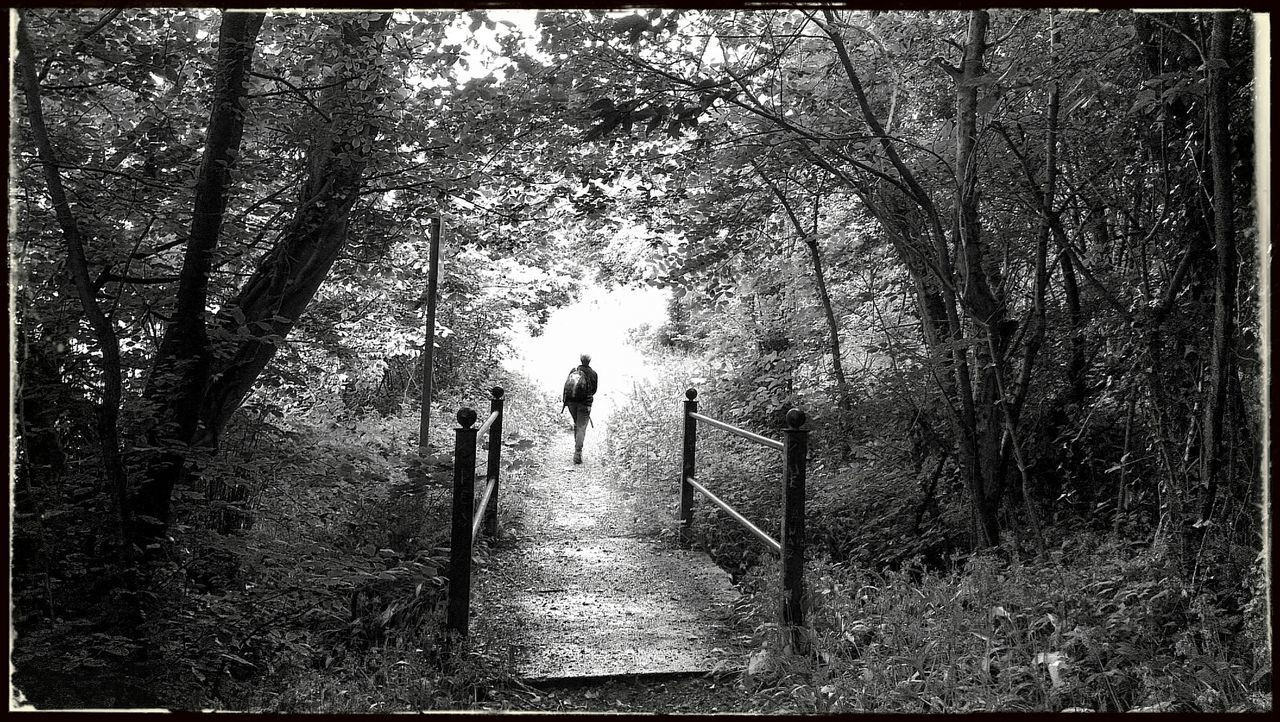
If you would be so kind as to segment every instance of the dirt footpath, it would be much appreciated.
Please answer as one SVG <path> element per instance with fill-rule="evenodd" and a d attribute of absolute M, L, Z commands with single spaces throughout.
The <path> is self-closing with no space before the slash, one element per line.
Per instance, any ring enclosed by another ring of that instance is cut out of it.
<path fill-rule="evenodd" d="M 728 576 L 702 552 L 679 549 L 660 529 L 671 527 L 675 489 L 637 488 L 598 457 L 604 447 L 600 428 L 589 431 L 583 465 L 572 465 L 572 433 L 562 427 L 546 444 L 535 465 L 511 474 L 502 486 L 502 503 L 510 522 L 476 573 L 471 630 L 476 641 L 491 649 L 505 650 L 522 679 L 538 681 L 621 675 L 704 672 L 743 664 L 745 633 L 727 627 L 728 607 L 739 597 Z"/>

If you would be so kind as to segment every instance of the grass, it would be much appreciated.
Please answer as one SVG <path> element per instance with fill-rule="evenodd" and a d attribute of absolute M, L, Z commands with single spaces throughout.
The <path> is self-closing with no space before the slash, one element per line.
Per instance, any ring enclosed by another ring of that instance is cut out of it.
<path fill-rule="evenodd" d="M 492 685 L 510 676 L 503 655 L 471 645 L 446 646 L 442 629 L 445 600 L 451 471 L 424 473 L 414 444 L 419 418 L 412 412 L 390 417 L 345 417 L 315 408 L 278 422 L 285 429 L 269 431 L 270 453 L 251 458 L 233 443 L 226 449 L 218 470 L 231 474 L 254 471 L 260 484 L 272 487 L 258 496 L 253 528 L 228 537 L 202 534 L 187 541 L 198 554 L 222 546 L 237 563 L 211 592 L 173 600 L 174 633 L 168 665 L 173 677 L 188 680 L 180 698 L 171 696 L 170 706 L 286 712 L 354 713 L 476 708 Z M 519 376 L 498 379 L 506 391 L 504 466 L 526 464 L 531 440 L 543 431 L 552 412 L 543 394 Z M 434 405 L 431 441 L 435 455 L 451 456 L 456 407 L 466 405 L 488 411 L 488 391 L 476 390 Z M 253 466 L 270 462 L 270 470 Z"/>
<path fill-rule="evenodd" d="M 1269 709 L 1270 661 L 1265 651 L 1265 626 L 1221 607 L 1226 602 L 1182 582 L 1179 574 L 1146 544 L 1119 536 L 1072 529 L 1048 529 L 1059 541 L 1047 559 L 1025 561 L 1010 547 L 953 556 L 941 566 L 907 558 L 882 567 L 865 554 L 838 564 L 823 557 L 821 545 L 812 546 L 806 570 L 807 656 L 787 657 L 776 619 L 780 591 L 777 562 L 759 551 L 759 544 L 707 503 L 697 505 L 695 540 L 736 576 L 746 595 L 736 611 L 739 623 L 755 630 L 759 660 L 772 661 L 744 680 L 752 691 L 798 712 L 1128 711 L 1133 709 L 1214 712 Z M 681 401 L 698 370 L 695 361 L 670 352 L 655 361 L 665 370 L 654 383 L 636 386 L 611 420 L 607 441 L 613 459 L 636 475 L 678 485 Z M 700 436 L 697 457 L 699 478 L 713 480 L 712 489 L 767 530 L 777 524 L 777 490 L 768 461 L 754 446 Z M 829 512 L 841 489 L 819 484 L 812 500 L 810 540 L 829 535 L 874 548 L 910 544 L 898 531 L 860 528 L 853 517 Z M 880 485 L 858 485 L 862 496 L 897 495 L 892 478 Z M 892 507 L 902 503 L 887 497 L 858 501 Z M 846 468 L 828 474 L 858 476 L 859 470 Z M 964 517 L 943 509 L 942 520 Z"/>
<path fill-rule="evenodd" d="M 1047 559 L 1026 562 L 1010 547 L 951 557 L 946 566 L 909 560 L 892 567 L 865 563 L 866 556 L 835 563 L 814 551 L 806 568 L 807 652 L 788 656 L 775 618 L 780 592 L 776 562 L 747 533 L 703 502 L 695 519 L 696 542 L 734 573 L 745 596 L 734 612 L 740 625 L 753 631 L 761 665 L 741 680 L 744 694 L 760 701 L 750 708 L 818 712 L 926 712 L 1094 710 L 1257 711 L 1270 709 L 1270 665 L 1263 607 L 1226 608 L 1226 601 L 1190 587 L 1143 542 L 1077 530 L 1047 529 L 1057 541 Z M 247 453 L 232 441 L 217 472 L 266 484 L 252 529 L 227 537 L 176 528 L 191 556 L 175 559 L 172 573 L 206 580 L 170 600 L 167 614 L 157 617 L 152 678 L 134 680 L 153 689 L 165 706 L 288 712 L 352 713 L 485 708 L 491 691 L 513 683 L 509 660 L 498 650 L 441 644 L 441 558 L 448 493 L 432 486 L 401 494 L 415 416 L 336 422 L 319 408 L 255 439 L 272 453 Z M 675 353 L 656 354 L 657 381 L 635 387 L 607 425 L 606 454 L 625 472 L 671 490 L 654 511 L 674 532 L 682 398 L 700 373 L 695 361 Z M 729 438 L 704 437 L 698 453 L 699 475 L 751 518 L 770 529 L 777 520 L 777 478 L 761 452 Z M 553 424 L 559 405 L 519 378 L 503 379 L 507 394 L 506 440 L 534 439 Z M 834 512 L 838 485 L 813 497 L 811 539 L 830 533 L 853 541 L 894 533 L 861 527 L 854 517 Z M 28 636 L 25 665 L 59 654 L 71 660 L 84 643 L 74 630 L 54 628 Z M 435 448 L 452 448 L 452 401 L 436 409 Z M 1245 598 L 1263 599 L 1261 578 L 1239 581 Z M 874 496 L 893 492 L 884 486 L 859 485 L 857 493 Z M 94 672 L 68 664 L 66 674 L 88 679 Z M 517 465 L 527 446 L 510 450 Z M 715 416 L 715 399 L 704 399 L 704 407 Z"/>
<path fill-rule="evenodd" d="M 884 712 L 1059 711 L 1065 710 L 1126 711 L 1140 708 L 1215 712 L 1256 708 L 1266 687 L 1255 680 L 1241 648 L 1226 643 L 1224 621 L 1215 617 L 1207 599 L 1193 597 L 1151 553 L 1109 537 L 1086 540 L 1084 549 L 1060 548 L 1057 558 L 1034 564 L 1007 561 L 994 551 L 972 555 L 961 568 L 941 572 L 920 567 L 881 572 L 814 561 L 806 571 L 811 672 L 780 681 L 773 690 L 803 701 L 807 712 Z M 777 594 L 775 581 L 756 578 L 762 595 Z M 768 629 L 766 604 L 751 609 L 757 622 Z M 776 636 L 765 635 L 766 643 L 777 644 Z"/>

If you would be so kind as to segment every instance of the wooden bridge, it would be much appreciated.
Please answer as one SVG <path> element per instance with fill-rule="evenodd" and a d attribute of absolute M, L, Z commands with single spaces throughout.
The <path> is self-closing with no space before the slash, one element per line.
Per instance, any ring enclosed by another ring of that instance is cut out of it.
<path fill-rule="evenodd" d="M 562 434 L 545 447 L 532 473 L 515 480 L 499 480 L 504 393 L 494 388 L 490 414 L 479 429 L 472 427 L 479 417 L 470 408 L 459 411 L 455 453 L 455 493 L 448 629 L 454 636 L 467 636 L 509 654 L 521 677 L 532 680 L 666 673 L 696 673 L 741 666 L 749 652 L 749 637 L 730 623 L 731 607 L 740 598 L 729 577 L 705 552 L 688 549 L 695 492 L 717 505 L 782 557 L 784 592 L 778 611 L 786 629 L 803 625 L 802 589 L 804 466 L 807 437 L 802 413 L 792 410 L 785 442 L 768 439 L 697 413 L 696 391 L 689 390 L 684 406 L 682 466 L 667 479 L 654 479 L 652 488 L 632 488 L 596 460 L 580 466 L 570 464 L 573 437 Z M 780 451 L 779 473 L 785 505 L 782 541 L 776 541 L 722 501 L 696 478 L 695 458 L 699 423 L 747 438 Z M 473 544 L 498 532 L 496 508 L 499 502 L 519 508 L 513 528 L 503 530 L 503 542 L 481 556 L 483 568 L 472 580 Z M 480 501 L 476 504 L 475 467 L 477 440 L 489 434 L 487 469 Z M 791 640 L 798 649 L 803 634 Z"/>

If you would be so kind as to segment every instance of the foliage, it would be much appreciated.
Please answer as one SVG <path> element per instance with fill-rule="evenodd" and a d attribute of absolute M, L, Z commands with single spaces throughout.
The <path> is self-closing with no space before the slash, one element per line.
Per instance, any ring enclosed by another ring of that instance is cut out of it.
<path fill-rule="evenodd" d="M 681 311 L 707 367 L 704 393 L 725 417 L 769 430 L 793 404 L 807 409 L 835 477 L 868 480 L 878 490 L 859 499 L 895 509 L 917 493 L 929 509 L 959 481 L 971 520 L 943 535 L 965 546 L 1027 533 L 1046 550 L 1048 525 L 1070 521 L 1147 536 L 1182 565 L 1183 578 L 1208 581 L 1195 570 L 1256 538 L 1257 414 L 1250 411 L 1256 374 L 1256 306 L 1248 278 L 1254 263 L 1247 197 L 1252 144 L 1247 103 L 1251 41 L 1245 16 L 984 12 L 955 13 L 654 11 L 625 14 L 546 14 L 543 47 L 550 53 L 581 47 L 570 62 L 587 77 L 577 107 L 590 117 L 583 144 L 619 164 L 638 154 L 654 162 L 602 178 L 607 212 L 631 218 L 649 238 L 644 278 L 675 291 Z M 1216 524 L 1229 528 L 1205 547 L 1201 530 Z M 1226 131 L 1210 138 L 1211 119 Z"/>
<path fill-rule="evenodd" d="M 1252 569 L 1249 576 L 1228 583 L 1187 580 L 1178 566 L 1142 541 L 1075 522 L 1049 531 L 1064 541 L 1043 558 L 1036 558 L 1034 540 L 1015 536 L 999 549 L 968 554 L 961 488 L 944 478 L 926 509 L 908 453 L 863 445 L 859 451 L 879 453 L 852 467 L 835 458 L 813 457 L 809 466 L 809 560 L 806 569 L 807 656 L 788 656 L 777 620 L 780 591 L 779 566 L 755 539 L 705 501 L 695 507 L 695 542 L 734 575 L 745 595 L 736 610 L 738 624 L 754 628 L 759 647 L 743 680 L 748 690 L 797 712 L 951 712 L 1078 709 L 1125 712 L 1137 708 L 1188 711 L 1264 710 L 1271 676 L 1255 583 L 1264 568 L 1245 545 L 1233 546 L 1233 559 L 1201 563 L 1206 575 L 1215 566 Z M 610 421 L 610 451 L 631 472 L 677 482 L 681 387 L 704 381 L 691 373 L 702 364 L 695 355 L 667 355 L 659 381 L 638 387 Z M 698 476 L 718 495 L 768 531 L 778 524 L 777 474 L 764 451 L 703 429 L 699 433 Z M 716 404 L 701 396 L 704 412 L 716 417 Z M 1210 548 L 1232 548 L 1216 538 Z"/>
<path fill-rule="evenodd" d="M 1178 570 L 1120 539 L 1083 534 L 1055 551 L 1051 561 L 1027 563 L 986 552 L 969 557 L 952 572 L 935 572 L 917 563 L 879 573 L 860 567 L 819 563 L 810 568 L 809 662 L 778 678 L 760 680 L 764 694 L 792 698 L 800 711 L 832 713 L 887 712 L 921 713 L 1032 710 L 1130 711 L 1138 708 L 1185 711 L 1257 710 L 1266 693 L 1270 668 L 1253 663 L 1247 643 L 1226 630 L 1230 625 L 1213 599 L 1197 594 L 1178 578 Z M 768 650 L 778 643 L 768 603 L 756 602 L 740 612 L 758 622 Z M 763 581 L 774 569 L 764 568 L 751 580 L 765 592 L 776 593 L 776 583 Z"/>
<path fill-rule="evenodd" d="M 464 648 L 453 651 L 442 661 L 425 657 L 422 649 L 411 645 L 396 644 L 376 648 L 357 654 L 340 670 L 309 670 L 284 689 L 258 689 L 258 696 L 245 707 L 261 712 L 283 714 L 315 713 L 330 714 L 355 714 L 474 709 L 481 706 L 494 688 L 510 682 L 510 671 L 503 672 L 502 658 L 484 650 Z"/>
<path fill-rule="evenodd" d="M 68 606 L 85 598 L 79 586 L 111 584 L 62 545 L 85 544 L 72 514 L 47 516 L 46 536 L 45 569 L 27 567 L 26 554 L 16 572 L 45 580 L 22 583 L 22 589 L 49 589 L 59 620 L 38 615 L 18 617 L 17 684 L 41 707 L 75 703 L 66 693 L 78 689 L 80 704 L 161 704 L 182 708 L 356 709 L 370 701 L 331 700 L 344 679 L 374 695 L 373 681 L 391 678 L 408 709 L 456 708 L 472 698 L 481 681 L 478 663 L 462 653 L 451 668 L 441 638 L 447 557 L 450 474 L 418 474 L 415 416 L 354 416 L 344 408 L 338 385 L 330 385 L 327 400 L 309 399 L 276 412 L 265 406 L 237 418 L 219 455 L 202 462 L 199 485 L 180 493 L 173 555 L 163 565 L 150 607 L 158 613 L 148 625 L 149 655 L 119 681 L 110 673 L 116 659 L 137 654 L 136 642 L 76 621 L 89 612 Z M 528 447 L 519 441 L 545 425 L 545 410 L 513 404 L 505 424 L 506 464 L 517 465 Z M 437 449 L 450 445 L 453 405 L 434 409 Z M 517 400 L 536 392 L 516 377 L 491 377 Z M 228 503 L 209 498 L 208 490 L 223 485 L 245 489 L 241 500 Z M 152 696 L 133 699 L 101 697 L 114 683 Z M 93 686 L 69 683 L 88 672 Z M 237 524 L 217 529 L 229 513 Z M 485 674 L 496 673 L 496 663 L 484 662 Z M 24 610 L 41 606 L 33 600 L 19 603 Z M 45 680 L 29 675 L 42 669 Z"/>
<path fill-rule="evenodd" d="M 1252 150 L 1252 18 L 1241 13 L 868 12 L 821 9 L 540 12 L 534 35 L 478 12 L 220 14 L 210 9 L 45 8 L 20 11 L 12 187 L 16 381 L 13 585 L 17 685 L 46 706 L 250 706 L 265 709 L 367 710 L 387 678 L 423 680 L 400 701 L 410 710 L 472 700 L 491 661 L 422 644 L 437 624 L 443 496 L 439 470 L 413 456 L 424 349 L 422 326 L 429 218 L 446 220 L 435 354 L 435 448 L 448 448 L 451 411 L 501 383 L 508 338 L 538 329 L 583 283 L 644 281 L 673 289 L 668 324 L 637 337 L 667 373 L 635 393 L 611 426 L 608 446 L 623 467 L 656 479 L 676 474 L 682 392 L 696 386 L 702 411 L 772 436 L 793 405 L 810 417 L 809 532 L 813 550 L 832 560 L 815 581 L 815 684 L 789 690 L 810 709 L 1128 708 L 1161 702 L 1189 709 L 1231 709 L 1269 679 L 1258 618 L 1263 368 Z M 698 476 L 768 530 L 779 524 L 773 453 L 706 431 Z M 756 540 L 704 503 L 694 520 L 698 543 L 754 590 L 767 563 Z M 521 413 L 529 436 L 554 412 L 542 404 Z M 351 682 L 342 700 L 323 684 L 327 674 Z M 994 548 L 951 570 L 947 560 L 987 545 Z"/>

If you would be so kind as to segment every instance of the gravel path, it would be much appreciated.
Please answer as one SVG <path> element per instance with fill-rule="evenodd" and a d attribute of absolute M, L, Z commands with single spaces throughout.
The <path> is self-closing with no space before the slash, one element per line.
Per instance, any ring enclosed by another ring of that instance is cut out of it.
<path fill-rule="evenodd" d="M 560 428 L 544 445 L 536 463 L 503 481 L 502 500 L 509 523 L 480 565 L 473 590 L 473 638 L 490 649 L 505 650 L 522 679 L 541 682 L 606 676 L 704 672 L 742 665 L 748 652 L 742 646 L 748 635 L 727 625 L 729 606 L 739 597 L 728 576 L 702 552 L 681 550 L 660 530 L 671 527 L 673 491 L 637 485 L 595 456 L 603 447 L 601 429 L 589 431 L 584 465 L 572 465 L 572 433 Z M 620 692 L 600 708 L 629 709 Z M 547 708 L 527 697 L 532 709 L 568 709 L 562 701 Z M 716 689 L 716 680 L 707 677 L 697 683 L 705 689 Z"/>

